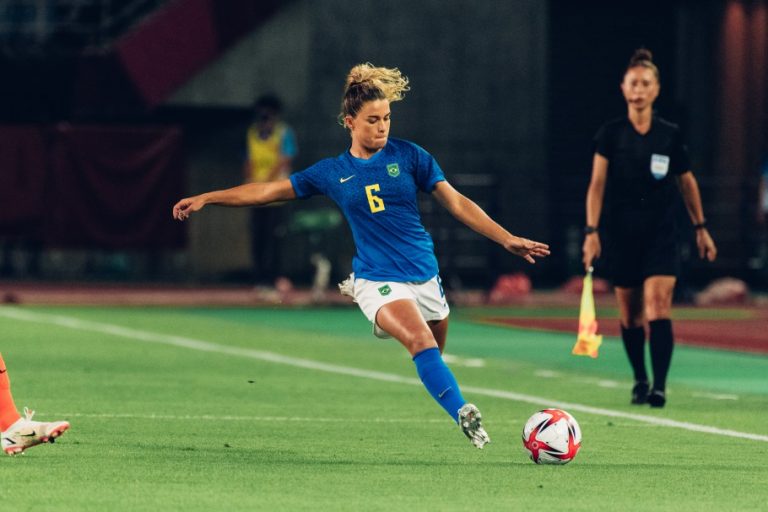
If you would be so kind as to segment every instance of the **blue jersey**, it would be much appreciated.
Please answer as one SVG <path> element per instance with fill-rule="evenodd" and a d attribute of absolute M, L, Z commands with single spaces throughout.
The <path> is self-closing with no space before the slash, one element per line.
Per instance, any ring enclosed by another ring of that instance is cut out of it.
<path fill-rule="evenodd" d="M 335 158 L 324 159 L 305 170 L 290 176 L 291 183 L 298 199 L 320 194 L 328 196 L 340 207 L 351 228 L 357 252 L 353 260 L 353 270 L 356 277 L 377 281 L 392 281 L 401 282 L 429 280 L 439 273 L 432 240 L 422 224 L 418 208 L 417 195 L 419 191 L 430 193 L 438 182 L 445 180 L 443 172 L 434 158 L 422 148 L 408 141 L 390 138 L 384 148 L 367 160 L 353 157 L 348 151 Z"/>

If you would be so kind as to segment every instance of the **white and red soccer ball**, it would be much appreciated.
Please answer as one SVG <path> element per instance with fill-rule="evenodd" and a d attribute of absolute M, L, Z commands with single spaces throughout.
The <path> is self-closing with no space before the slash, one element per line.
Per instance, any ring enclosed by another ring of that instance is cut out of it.
<path fill-rule="evenodd" d="M 539 411 L 532 415 L 525 424 L 522 435 L 523 444 L 532 461 L 538 464 L 565 464 L 574 459 L 581 446 L 581 430 L 576 420 L 568 413 L 559 409 L 550 408 Z"/>

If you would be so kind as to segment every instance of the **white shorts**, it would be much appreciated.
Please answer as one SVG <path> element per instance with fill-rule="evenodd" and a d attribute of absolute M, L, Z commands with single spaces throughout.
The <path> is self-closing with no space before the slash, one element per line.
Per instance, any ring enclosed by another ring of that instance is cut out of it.
<path fill-rule="evenodd" d="M 373 334 L 380 338 L 390 338 L 391 336 L 379 327 L 375 321 L 376 315 L 381 307 L 396 300 L 407 299 L 415 301 L 425 321 L 439 321 L 444 319 L 450 314 L 450 309 L 446 300 L 439 275 L 435 275 L 432 279 L 422 282 L 412 282 L 370 281 L 366 279 L 350 276 L 353 280 L 354 286 L 352 292 L 354 300 L 368 319 L 373 325 Z"/>

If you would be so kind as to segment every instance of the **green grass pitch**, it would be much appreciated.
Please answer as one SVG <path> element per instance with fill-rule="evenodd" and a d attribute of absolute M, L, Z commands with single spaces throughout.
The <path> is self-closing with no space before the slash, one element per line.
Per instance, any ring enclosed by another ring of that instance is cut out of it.
<path fill-rule="evenodd" d="M 0 511 L 201 511 L 226 510 L 386 511 L 515 510 L 538 509 L 601 511 L 633 510 L 674 511 L 766 510 L 768 495 L 768 357 L 678 346 L 674 356 L 666 409 L 629 406 L 630 375 L 619 340 L 606 339 L 597 360 L 569 355 L 576 336 L 478 324 L 459 310 L 454 311 L 446 354 L 467 399 L 481 406 L 492 443 L 481 451 L 474 448 L 419 384 L 407 353 L 396 342 L 375 340 L 364 317 L 354 308 L 312 309 L 0 307 L 0 349 L 7 363 L 17 405 L 35 408 L 39 420 L 67 419 L 73 426 L 56 444 L 36 447 L 21 456 L 0 458 Z M 523 451 L 520 435 L 524 422 L 536 409 L 565 403 L 583 428 L 583 448 L 573 463 L 558 467 L 533 465 Z"/>

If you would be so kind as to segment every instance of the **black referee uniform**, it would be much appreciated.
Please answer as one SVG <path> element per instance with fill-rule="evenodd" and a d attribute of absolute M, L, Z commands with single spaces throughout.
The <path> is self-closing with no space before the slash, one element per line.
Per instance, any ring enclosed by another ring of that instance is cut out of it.
<path fill-rule="evenodd" d="M 678 126 L 654 115 L 649 132 L 643 135 L 637 132 L 627 117 L 608 122 L 600 128 L 594 138 L 595 151 L 608 160 L 603 220 L 602 224 L 606 239 L 606 257 L 609 276 L 615 286 L 629 288 L 640 287 L 647 277 L 657 275 L 678 276 L 680 265 L 677 243 L 676 206 L 679 194 L 674 178 L 689 171 L 689 157 Z"/>

